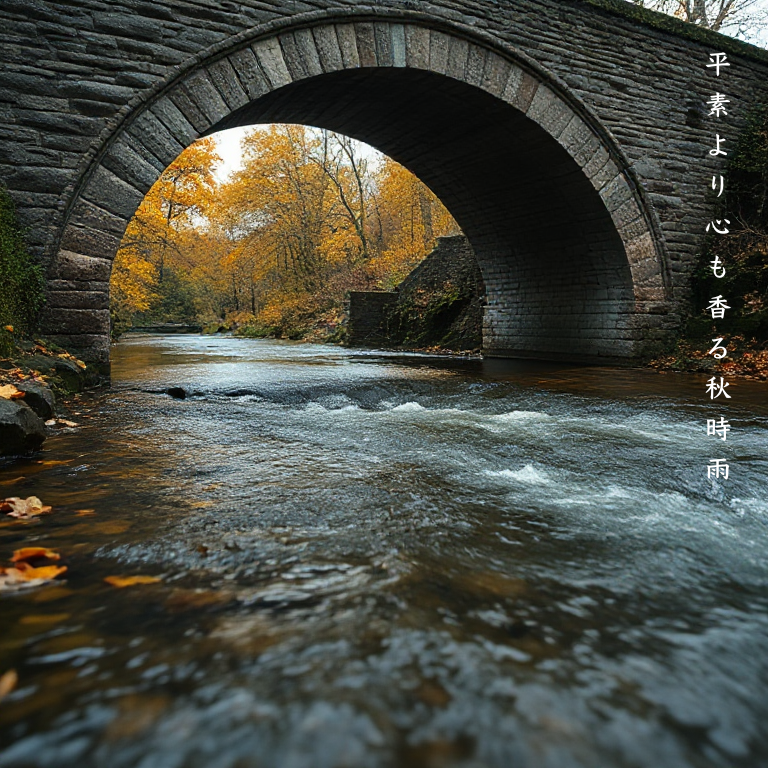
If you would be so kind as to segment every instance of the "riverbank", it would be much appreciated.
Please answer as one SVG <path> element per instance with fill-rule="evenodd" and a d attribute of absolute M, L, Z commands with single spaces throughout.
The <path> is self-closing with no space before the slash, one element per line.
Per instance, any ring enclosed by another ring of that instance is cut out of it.
<path fill-rule="evenodd" d="M 98 374 L 68 352 L 52 347 L 41 341 L 16 340 L 4 346 L 9 356 L 0 357 L 0 456 L 18 456 L 39 450 L 48 436 L 60 429 L 72 426 L 70 410 L 81 392 L 100 383 Z M 12 334 L 6 327 L 4 334 Z"/>
<path fill-rule="evenodd" d="M 732 378 L 740 378 L 758 381 L 768 381 L 768 349 L 765 342 L 761 344 L 754 340 L 747 340 L 741 335 L 724 335 L 719 344 L 727 349 L 727 355 L 720 360 L 709 354 L 715 339 L 710 342 L 697 342 L 684 339 L 679 341 L 674 352 L 661 356 L 650 361 L 647 366 L 660 372 L 671 371 L 678 372 L 701 373 Z"/>

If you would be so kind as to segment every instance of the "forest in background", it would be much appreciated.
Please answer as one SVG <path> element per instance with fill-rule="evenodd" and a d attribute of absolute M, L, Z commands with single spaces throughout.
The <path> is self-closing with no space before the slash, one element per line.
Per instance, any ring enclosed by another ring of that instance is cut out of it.
<path fill-rule="evenodd" d="M 461 231 L 451 216 L 432 192 L 411 173 L 391 159 L 365 151 L 360 144 L 342 135 L 298 125 L 274 125 L 247 133 L 242 141 L 242 167 L 222 181 L 215 172 L 221 162 L 214 137 L 191 144 L 166 170 L 147 195 L 127 229 L 115 261 L 111 284 L 112 332 L 117 334 L 131 327 L 166 322 L 195 322 L 209 328 L 235 328 L 240 335 L 297 338 L 339 338 L 345 293 L 350 290 L 391 290 L 432 250 L 437 237 Z"/>

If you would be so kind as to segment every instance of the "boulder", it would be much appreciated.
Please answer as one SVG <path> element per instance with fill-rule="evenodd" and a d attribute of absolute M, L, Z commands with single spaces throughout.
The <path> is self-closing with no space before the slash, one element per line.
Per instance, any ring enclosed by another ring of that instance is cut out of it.
<path fill-rule="evenodd" d="M 26 393 L 22 401 L 31 408 L 39 417 L 45 421 L 51 418 L 55 415 L 55 398 L 53 393 L 49 387 L 41 383 L 32 381 L 25 381 L 16 384 L 17 389 Z"/>
<path fill-rule="evenodd" d="M 0 399 L 0 456 L 10 456 L 24 454 L 38 449 L 42 444 L 46 436 L 46 432 L 44 422 L 30 407 L 20 400 L 12 400 Z"/>
<path fill-rule="evenodd" d="M 81 392 L 84 386 L 85 372 L 71 360 L 55 357 L 50 357 L 43 355 L 36 355 L 24 360 L 24 364 L 29 368 L 57 378 L 68 392 Z"/>

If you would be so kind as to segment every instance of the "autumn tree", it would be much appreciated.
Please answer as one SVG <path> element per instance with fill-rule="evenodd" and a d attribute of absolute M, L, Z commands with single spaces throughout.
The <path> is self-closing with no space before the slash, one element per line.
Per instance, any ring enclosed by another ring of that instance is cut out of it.
<path fill-rule="evenodd" d="M 216 141 L 210 137 L 194 143 L 169 165 L 147 194 L 127 228 L 114 263 L 111 285 L 112 319 L 122 325 L 131 323 L 135 315 L 150 312 L 163 302 L 178 305 L 184 275 L 200 269 L 202 253 L 211 251 L 212 243 L 202 223 L 215 195 L 215 169 L 220 160 L 216 152 Z M 189 314 L 193 309 L 185 306 L 183 313 Z"/>

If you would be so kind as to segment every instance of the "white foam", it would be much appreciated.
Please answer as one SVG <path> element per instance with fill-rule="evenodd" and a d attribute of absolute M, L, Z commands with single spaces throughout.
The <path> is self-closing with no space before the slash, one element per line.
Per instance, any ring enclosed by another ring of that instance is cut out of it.
<path fill-rule="evenodd" d="M 500 421 L 518 421 L 540 419 L 550 419 L 549 415 L 543 412 L 515 410 L 510 412 L 505 413 L 492 416 L 492 419 Z"/>
<path fill-rule="evenodd" d="M 513 470 L 507 469 L 499 471 L 486 471 L 485 474 L 495 477 L 499 477 L 512 480 L 516 482 L 532 485 L 545 485 L 551 482 L 548 476 L 543 471 L 535 469 L 532 465 L 525 465 L 521 470 Z"/>
<path fill-rule="evenodd" d="M 392 411 L 399 412 L 418 412 L 426 410 L 423 406 L 416 402 L 407 402 L 393 408 Z"/>

